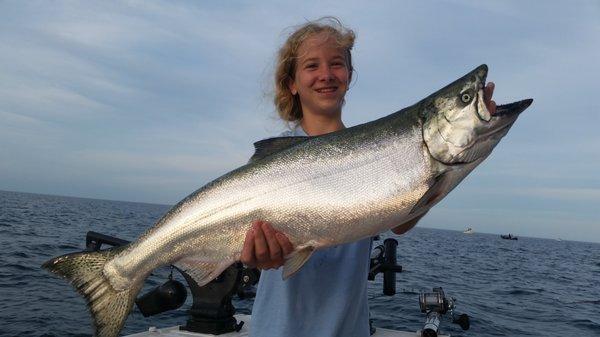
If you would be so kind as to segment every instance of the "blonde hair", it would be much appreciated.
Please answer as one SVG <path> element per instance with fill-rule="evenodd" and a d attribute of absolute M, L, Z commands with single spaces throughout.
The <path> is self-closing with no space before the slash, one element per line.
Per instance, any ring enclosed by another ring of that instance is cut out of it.
<path fill-rule="evenodd" d="M 298 95 L 292 95 L 288 86 L 290 80 L 294 81 L 299 47 L 304 41 L 313 36 L 324 32 L 334 39 L 338 46 L 345 51 L 347 64 L 349 71 L 350 79 L 352 78 L 353 68 L 351 58 L 351 50 L 354 44 L 355 34 L 351 29 L 344 27 L 338 19 L 334 17 L 324 17 L 314 21 L 310 21 L 296 28 L 294 32 L 289 36 L 279 50 L 275 70 L 275 86 L 274 103 L 279 116 L 285 121 L 292 122 L 296 122 L 301 120 L 303 116 L 302 109 Z"/>

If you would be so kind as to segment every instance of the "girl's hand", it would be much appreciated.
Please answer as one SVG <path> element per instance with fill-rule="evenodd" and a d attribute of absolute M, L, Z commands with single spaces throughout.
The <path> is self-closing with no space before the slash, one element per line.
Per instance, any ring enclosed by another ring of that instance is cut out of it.
<path fill-rule="evenodd" d="M 284 257 L 290 254 L 293 250 L 293 246 L 287 237 L 283 234 L 273 229 L 269 223 L 262 221 L 253 221 L 251 229 L 247 232 L 240 260 L 248 266 L 263 269 L 279 268 L 285 262 Z"/>

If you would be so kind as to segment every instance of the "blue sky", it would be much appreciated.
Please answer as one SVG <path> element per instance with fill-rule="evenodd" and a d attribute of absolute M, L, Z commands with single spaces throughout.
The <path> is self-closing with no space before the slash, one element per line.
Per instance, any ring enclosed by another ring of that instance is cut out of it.
<path fill-rule="evenodd" d="M 496 83 L 495 99 L 500 104 L 531 97 L 535 100 L 490 157 L 421 221 L 420 226 L 450 229 L 473 227 L 475 231 L 600 242 L 600 151 L 599 118 L 600 1 L 404 1 L 350 2 L 310 1 L 295 2 L 89 1 L 84 2 L 8 1 L 0 2 L 0 189 L 16 191 L 171 204 L 215 178 L 245 163 L 252 152 L 252 142 L 281 132 L 286 126 L 277 120 L 271 101 L 271 81 L 276 51 L 294 25 L 326 15 L 335 15 L 358 33 L 353 58 L 357 70 L 344 111 L 345 125 L 354 125 L 376 119 L 414 103 L 484 62 L 490 67 L 489 79 Z"/>

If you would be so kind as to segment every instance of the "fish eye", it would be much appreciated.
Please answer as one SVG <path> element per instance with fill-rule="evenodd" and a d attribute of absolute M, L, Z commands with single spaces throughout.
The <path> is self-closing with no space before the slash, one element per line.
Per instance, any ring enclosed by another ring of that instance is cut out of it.
<path fill-rule="evenodd" d="M 463 103 L 467 103 L 471 101 L 471 95 L 468 93 L 463 93 L 461 96 L 461 100 Z"/>

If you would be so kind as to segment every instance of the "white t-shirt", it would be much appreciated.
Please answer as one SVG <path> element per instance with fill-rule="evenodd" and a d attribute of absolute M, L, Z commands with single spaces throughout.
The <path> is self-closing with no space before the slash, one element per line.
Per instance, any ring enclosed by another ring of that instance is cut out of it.
<path fill-rule="evenodd" d="M 250 336 L 255 337 L 335 337 L 339 336 L 350 337 L 369 337 L 369 311 L 367 297 L 367 276 L 369 268 L 371 246 L 372 242 L 371 237 L 359 241 L 315 251 L 305 265 L 287 281 L 282 280 L 282 268 L 262 271 L 252 312 Z M 292 130 L 284 132 L 279 136 L 307 136 L 302 127 L 298 126 Z"/>

